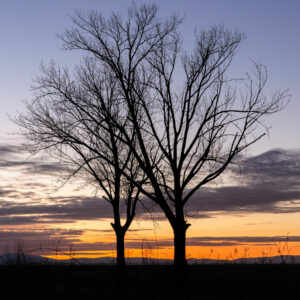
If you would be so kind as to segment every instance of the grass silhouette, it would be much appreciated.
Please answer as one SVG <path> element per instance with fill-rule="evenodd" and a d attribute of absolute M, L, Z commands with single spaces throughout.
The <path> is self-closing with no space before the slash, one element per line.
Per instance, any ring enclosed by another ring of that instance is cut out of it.
<path fill-rule="evenodd" d="M 23 242 L 17 243 L 15 256 L 7 256 L 8 260 L 0 266 L 0 279 L 1 299 L 108 299 L 147 299 L 151 300 L 162 299 L 277 299 L 298 299 L 300 295 L 300 264 L 295 264 L 289 257 L 288 237 L 285 241 L 274 241 L 275 249 L 280 256 L 280 264 L 273 264 L 264 256 L 262 260 L 258 259 L 256 264 L 250 264 L 247 260 L 250 252 L 245 248 L 243 257 L 238 264 L 229 260 L 225 263 L 207 264 L 194 264 L 179 270 L 170 265 L 159 264 L 158 259 L 153 259 L 152 264 L 150 254 L 145 250 L 145 257 L 140 261 L 145 264 L 137 265 L 129 265 L 121 271 L 114 265 L 89 265 L 81 264 L 74 256 L 74 248 L 71 244 L 69 251 L 63 252 L 60 248 L 60 242 L 51 250 L 55 253 L 62 253 L 70 258 L 68 264 L 50 263 L 46 260 L 37 263 L 30 259 L 30 255 L 38 249 L 26 250 Z M 232 258 L 238 255 L 237 251 L 233 251 Z M 41 246 L 40 250 L 45 250 Z"/>
<path fill-rule="evenodd" d="M 264 264 L 249 265 L 245 264 L 220 264 L 216 265 L 196 265 L 190 266 L 183 272 L 176 271 L 173 266 L 159 265 L 149 265 L 129 266 L 120 273 L 115 266 L 53 265 L 8 265 L 0 267 L 0 285 L 2 294 L 8 296 L 0 299 L 109 299 L 245 299 L 297 299 L 300 294 L 300 266 L 283 264 L 276 265 Z"/>

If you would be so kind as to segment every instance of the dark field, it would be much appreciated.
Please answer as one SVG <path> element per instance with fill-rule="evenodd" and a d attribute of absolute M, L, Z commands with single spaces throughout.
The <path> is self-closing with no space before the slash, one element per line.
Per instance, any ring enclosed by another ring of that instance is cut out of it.
<path fill-rule="evenodd" d="M 0 282 L 1 294 L 0 299 L 137 299 L 300 299 L 300 265 L 248 265 L 226 264 L 224 265 L 200 265 L 190 266 L 184 271 L 175 271 L 172 266 L 130 266 L 121 272 L 110 266 L 81 266 L 17 265 L 0 266 Z"/>

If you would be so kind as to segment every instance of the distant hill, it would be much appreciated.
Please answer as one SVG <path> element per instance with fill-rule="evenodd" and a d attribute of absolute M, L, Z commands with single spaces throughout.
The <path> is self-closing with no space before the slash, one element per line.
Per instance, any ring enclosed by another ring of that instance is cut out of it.
<path fill-rule="evenodd" d="M 33 264 L 66 265 L 71 264 L 94 265 L 112 265 L 116 263 L 115 258 L 111 257 L 85 258 L 70 259 L 62 260 L 58 260 L 36 255 L 20 255 L 12 253 L 8 253 L 6 254 L 0 255 L 0 265 L 21 264 Z M 300 256 L 285 255 L 283 256 L 263 257 L 245 258 L 241 258 L 233 260 L 202 259 L 193 259 L 195 258 L 188 259 L 188 265 L 207 264 L 279 264 L 283 263 L 290 264 L 300 264 Z M 126 263 L 130 265 L 153 264 L 157 264 L 161 265 L 172 264 L 174 260 L 168 259 L 162 259 L 148 258 L 135 257 L 131 258 L 126 258 Z"/>

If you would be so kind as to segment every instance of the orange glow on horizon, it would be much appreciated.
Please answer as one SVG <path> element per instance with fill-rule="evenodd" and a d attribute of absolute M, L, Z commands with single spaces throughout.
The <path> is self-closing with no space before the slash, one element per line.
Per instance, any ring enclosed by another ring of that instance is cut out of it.
<path fill-rule="evenodd" d="M 228 260 L 232 260 L 241 258 L 245 259 L 252 258 L 259 258 L 286 255 L 300 255 L 300 244 L 291 242 L 287 244 L 284 243 L 264 246 L 265 245 L 249 245 L 227 246 L 209 247 L 187 246 L 186 251 L 186 255 L 187 259 L 193 258 L 196 259 L 207 259 Z M 173 259 L 173 247 L 157 249 L 129 249 L 125 250 L 125 257 L 129 258 L 137 257 L 135 258 L 154 259 Z M 89 258 L 112 257 L 112 259 L 116 259 L 116 251 L 75 251 L 69 254 L 67 251 L 64 253 L 44 255 L 44 257 L 61 260 L 73 258 L 75 259 L 80 258 Z"/>

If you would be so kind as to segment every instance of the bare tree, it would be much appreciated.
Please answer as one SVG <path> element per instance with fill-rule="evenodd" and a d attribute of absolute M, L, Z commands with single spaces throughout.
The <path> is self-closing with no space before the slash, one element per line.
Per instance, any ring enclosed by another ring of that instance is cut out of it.
<path fill-rule="evenodd" d="M 179 265 L 186 265 L 185 245 L 187 230 L 189 226 L 185 216 L 185 208 L 195 191 L 217 178 L 232 162 L 236 155 L 263 137 L 266 129 L 262 124 L 264 116 L 277 112 L 282 108 L 287 96 L 286 92 L 277 92 L 269 99 L 262 94 L 267 78 L 266 69 L 261 65 L 255 63 L 255 70 L 243 79 L 235 80 L 226 76 L 237 48 L 244 38 L 243 33 L 228 30 L 221 26 L 217 26 L 195 33 L 195 50 L 189 54 L 182 49 L 183 40 L 177 30 L 182 20 L 175 14 L 163 20 L 158 17 L 158 7 L 153 4 L 136 5 L 132 4 L 125 19 L 115 12 L 108 19 L 94 11 L 87 14 L 77 14 L 73 17 L 74 27 L 61 35 L 66 50 L 82 50 L 99 67 L 99 71 L 109 75 L 113 79 L 119 96 L 117 100 L 121 117 L 107 112 L 108 120 L 116 130 L 114 134 L 119 138 L 135 158 L 150 184 L 144 185 L 139 181 L 131 178 L 126 171 L 122 173 L 127 180 L 162 209 L 174 232 L 174 264 Z M 104 131 L 108 131 L 105 125 L 98 121 L 99 127 Z M 134 134 L 136 143 L 132 143 L 132 131 Z"/>
<path fill-rule="evenodd" d="M 122 122 L 118 102 L 118 91 L 115 80 L 105 74 L 98 72 L 91 60 L 86 59 L 83 65 L 76 70 L 76 80 L 71 79 L 69 71 L 61 68 L 52 63 L 47 67 L 42 67 L 42 75 L 36 80 L 34 88 L 36 92 L 34 100 L 27 104 L 27 113 L 19 115 L 14 121 L 23 128 L 22 133 L 27 137 L 27 147 L 30 152 L 35 153 L 46 151 L 53 157 L 57 158 L 68 167 L 68 174 L 64 180 L 68 180 L 79 173 L 83 173 L 88 182 L 104 193 L 103 198 L 112 205 L 114 222 L 111 224 L 116 234 L 117 246 L 117 265 L 121 268 L 125 265 L 124 248 L 124 241 L 125 235 L 134 218 L 136 207 L 140 192 L 132 182 L 136 181 L 141 183 L 142 173 L 129 147 L 125 147 L 122 141 L 121 135 L 111 123 L 111 117 Z M 125 207 L 125 220 L 122 226 L 122 207 Z M 131 131 L 131 144 L 135 143 L 133 131 Z M 125 172 L 130 181 L 126 179 L 123 174 Z M 121 125 L 127 127 L 126 120 Z"/>

